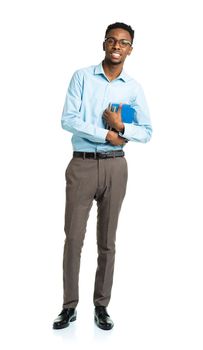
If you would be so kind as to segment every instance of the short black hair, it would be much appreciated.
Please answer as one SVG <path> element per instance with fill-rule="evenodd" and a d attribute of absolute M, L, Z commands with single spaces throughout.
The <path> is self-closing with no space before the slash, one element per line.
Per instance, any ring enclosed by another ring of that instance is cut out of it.
<path fill-rule="evenodd" d="M 113 29 L 120 28 L 125 30 L 128 31 L 131 37 L 133 43 L 134 35 L 134 31 L 131 26 L 121 22 L 116 22 L 114 23 L 109 25 L 106 30 L 105 34 L 105 38 L 106 37 L 109 31 Z"/>

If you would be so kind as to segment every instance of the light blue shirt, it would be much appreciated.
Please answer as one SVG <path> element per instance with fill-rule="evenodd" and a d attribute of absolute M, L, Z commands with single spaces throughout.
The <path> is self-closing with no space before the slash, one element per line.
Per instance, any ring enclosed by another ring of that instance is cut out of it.
<path fill-rule="evenodd" d="M 130 123 L 124 123 L 125 130 L 123 136 L 126 140 L 146 143 L 151 139 L 152 130 L 147 103 L 142 88 L 138 82 L 129 76 L 122 70 L 121 74 L 115 79 L 110 82 L 103 70 L 102 62 L 100 64 L 77 70 L 73 75 L 68 88 L 66 96 L 61 120 L 62 128 L 74 134 L 71 140 L 74 151 L 91 152 L 105 152 L 115 150 L 121 150 L 125 146 L 114 146 L 105 139 L 108 131 L 105 127 L 105 122 L 102 117 L 104 110 L 108 107 L 109 103 L 126 103 L 131 105 L 136 111 L 137 122 Z"/>

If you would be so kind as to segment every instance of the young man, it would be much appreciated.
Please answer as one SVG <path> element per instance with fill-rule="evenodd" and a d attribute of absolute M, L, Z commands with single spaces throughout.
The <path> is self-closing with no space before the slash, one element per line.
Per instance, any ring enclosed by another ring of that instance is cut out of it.
<path fill-rule="evenodd" d="M 136 81 L 124 72 L 123 67 L 126 57 L 131 54 L 134 32 L 130 26 L 118 22 L 108 26 L 103 44 L 105 55 L 104 60 L 98 65 L 79 70 L 74 73 L 68 88 L 62 116 L 62 127 L 73 134 L 72 138 L 73 156 L 66 170 L 66 192 L 65 231 L 66 237 L 64 246 L 63 267 L 63 282 L 64 290 L 63 309 L 54 322 L 53 329 L 60 329 L 68 326 L 70 322 L 76 320 L 76 309 L 79 299 L 78 290 L 80 259 L 89 213 L 95 199 L 97 203 L 97 235 L 98 257 L 93 300 L 95 308 L 95 320 L 98 327 L 105 330 L 112 329 L 113 323 L 106 309 L 110 301 L 114 269 L 116 232 L 119 214 L 126 190 L 127 180 L 127 162 L 125 158 L 123 149 L 128 141 L 146 142 L 150 140 L 152 131 L 148 109 L 142 88 Z M 122 104 L 129 104 L 134 110 L 134 118 L 131 123 L 123 123 Z M 118 110 L 114 111 L 108 106 L 112 103 L 120 104 Z"/>

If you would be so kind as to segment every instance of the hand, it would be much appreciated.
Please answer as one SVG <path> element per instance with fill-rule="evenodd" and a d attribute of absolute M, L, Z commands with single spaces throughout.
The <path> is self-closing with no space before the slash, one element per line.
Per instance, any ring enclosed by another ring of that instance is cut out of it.
<path fill-rule="evenodd" d="M 103 114 L 103 117 L 107 123 L 111 128 L 113 128 L 118 131 L 118 132 L 123 130 L 124 126 L 124 124 L 122 122 L 121 114 L 122 104 L 120 103 L 119 107 L 117 112 L 111 110 L 111 105 L 110 103 L 107 109 L 106 108 Z"/>
<path fill-rule="evenodd" d="M 124 145 L 126 142 L 126 140 L 122 137 L 119 136 L 117 132 L 112 131 L 108 131 L 106 138 L 106 140 L 110 142 L 112 145 L 117 146 Z"/>

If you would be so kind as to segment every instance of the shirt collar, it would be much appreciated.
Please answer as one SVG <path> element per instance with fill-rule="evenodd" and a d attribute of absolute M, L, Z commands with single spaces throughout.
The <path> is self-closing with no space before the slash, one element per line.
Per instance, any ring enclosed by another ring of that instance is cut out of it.
<path fill-rule="evenodd" d="M 107 79 L 106 75 L 103 69 L 102 62 L 100 64 L 95 66 L 94 74 L 97 75 L 102 75 Z M 129 81 L 131 78 L 126 74 L 124 70 L 122 70 L 122 72 L 120 74 L 115 80 L 121 79 L 122 80 L 125 82 Z"/>

